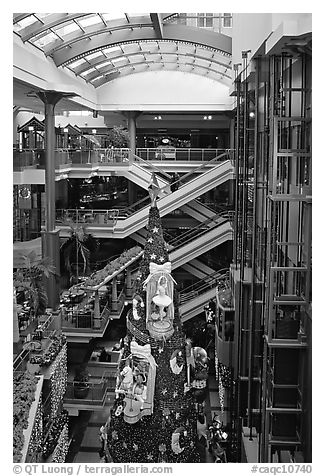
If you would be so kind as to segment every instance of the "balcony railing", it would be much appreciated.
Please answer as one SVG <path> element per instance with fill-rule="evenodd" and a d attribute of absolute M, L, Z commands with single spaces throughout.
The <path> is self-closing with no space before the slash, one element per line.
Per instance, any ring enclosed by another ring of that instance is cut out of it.
<path fill-rule="evenodd" d="M 149 161 L 163 161 L 167 160 L 182 161 L 197 161 L 202 162 L 209 161 L 220 154 L 226 150 L 224 149 L 200 148 L 169 148 L 137 148 L 136 153 L 140 158 Z"/>
<path fill-rule="evenodd" d="M 68 382 L 66 392 L 64 399 L 64 403 L 72 403 L 76 404 L 78 400 L 82 404 L 99 405 L 103 405 L 108 394 L 112 394 L 115 392 L 116 378 L 112 376 L 104 374 L 102 378 L 101 378 L 100 382 L 93 382 L 89 381 L 86 385 L 82 382 Z M 79 391 L 82 385 L 84 389 L 83 393 Z"/>
<path fill-rule="evenodd" d="M 134 156 L 128 148 L 101 148 L 96 149 L 54 149 L 55 168 L 59 169 L 63 166 L 82 166 L 89 167 L 93 165 L 101 165 L 124 164 L 128 165 L 133 161 L 139 162 L 144 161 L 165 161 L 204 162 L 208 162 L 220 155 L 223 156 L 222 160 L 226 160 L 223 154 L 230 151 L 230 149 L 194 148 L 137 148 Z M 19 171 L 27 167 L 40 168 L 45 168 L 45 149 L 22 149 L 13 151 L 13 171 Z"/>
<path fill-rule="evenodd" d="M 104 226 L 114 228 L 115 224 L 116 225 L 119 214 L 119 209 L 101 210 L 91 209 L 87 210 L 75 209 L 56 209 L 56 225 L 66 225 L 68 226 L 72 224 L 91 224 Z"/>

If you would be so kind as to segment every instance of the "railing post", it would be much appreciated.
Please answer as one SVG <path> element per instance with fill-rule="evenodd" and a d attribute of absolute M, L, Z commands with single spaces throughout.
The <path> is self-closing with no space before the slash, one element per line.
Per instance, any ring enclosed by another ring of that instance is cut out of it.
<path fill-rule="evenodd" d="M 117 280 L 115 276 L 112 281 L 112 311 L 115 312 L 118 310 L 118 306 L 117 305 L 118 303 L 117 298 L 118 300 L 117 291 Z"/>

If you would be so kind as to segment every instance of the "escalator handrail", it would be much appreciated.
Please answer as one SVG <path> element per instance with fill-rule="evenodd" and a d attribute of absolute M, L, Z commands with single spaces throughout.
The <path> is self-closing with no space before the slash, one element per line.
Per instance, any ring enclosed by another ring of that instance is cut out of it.
<path fill-rule="evenodd" d="M 134 154 L 132 154 L 135 159 L 135 162 L 144 162 L 144 163 L 146 166 L 147 167 L 153 171 L 158 173 L 164 176 L 170 181 L 172 177 L 166 172 L 162 170 L 158 167 L 152 164 L 144 159 L 133 153 Z"/>
<path fill-rule="evenodd" d="M 186 231 L 185 233 L 174 239 L 175 240 L 166 244 L 169 246 L 169 251 L 173 251 L 177 250 L 181 246 L 185 245 L 186 243 L 194 238 L 198 238 L 207 232 L 211 231 L 215 228 L 223 224 L 229 220 L 229 214 L 230 213 L 226 212 L 221 214 L 216 214 L 214 217 L 203 222 L 196 227 Z M 215 226 L 209 228 L 203 227 L 210 223 L 215 223 Z M 197 230 L 201 230 L 198 233 Z M 218 220 L 222 220 L 221 222 Z"/>
<path fill-rule="evenodd" d="M 201 292 L 212 288 L 213 287 L 217 287 L 216 280 L 219 279 L 224 279 L 229 278 L 229 268 L 224 268 L 215 272 L 200 280 L 196 283 L 183 290 L 179 293 L 181 303 L 183 303 L 193 298 L 193 295 L 189 295 L 187 300 L 185 295 L 191 293 L 196 292 L 196 296 L 202 293 Z"/>

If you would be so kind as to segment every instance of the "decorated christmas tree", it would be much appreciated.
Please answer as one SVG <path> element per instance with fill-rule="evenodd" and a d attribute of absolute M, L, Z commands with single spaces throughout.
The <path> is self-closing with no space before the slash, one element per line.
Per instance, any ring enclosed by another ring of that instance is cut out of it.
<path fill-rule="evenodd" d="M 112 410 L 108 435 L 108 448 L 114 462 L 168 462 L 179 463 L 200 461 L 199 453 L 197 449 L 197 416 L 198 402 L 202 403 L 206 395 L 207 357 L 203 348 L 192 348 L 190 342 L 183 333 L 176 296 L 175 282 L 171 274 L 172 268 L 168 255 L 167 246 L 164 240 L 159 211 L 156 204 L 159 189 L 156 177 L 153 175 L 149 189 L 151 200 L 147 229 L 147 238 L 142 259 L 134 288 L 133 305 L 127 316 L 127 332 L 121 357 L 116 386 L 116 399 Z"/>

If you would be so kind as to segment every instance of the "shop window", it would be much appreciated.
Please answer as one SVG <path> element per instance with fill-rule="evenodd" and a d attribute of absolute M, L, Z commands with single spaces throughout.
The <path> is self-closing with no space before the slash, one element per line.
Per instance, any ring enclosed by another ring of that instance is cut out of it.
<path fill-rule="evenodd" d="M 213 26 L 213 13 L 198 13 L 197 16 L 198 17 L 197 22 L 198 27 L 207 27 L 212 28 Z"/>
<path fill-rule="evenodd" d="M 228 28 L 232 27 L 232 14 L 230 13 L 224 13 L 223 16 L 223 27 Z"/>

